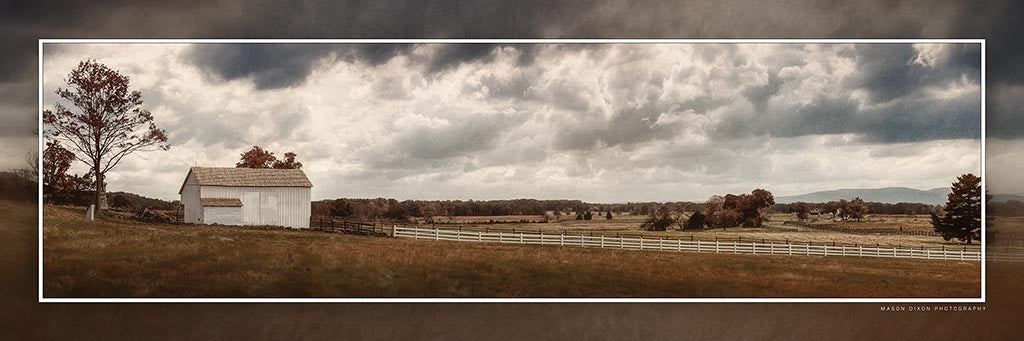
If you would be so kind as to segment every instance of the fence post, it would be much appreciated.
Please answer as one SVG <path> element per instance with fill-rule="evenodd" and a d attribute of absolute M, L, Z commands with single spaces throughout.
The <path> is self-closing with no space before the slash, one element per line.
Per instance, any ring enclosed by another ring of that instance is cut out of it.
<path fill-rule="evenodd" d="M 477 231 L 478 237 L 478 241 L 482 242 L 483 240 L 482 238 L 484 233 L 482 232 Z"/>
<path fill-rule="evenodd" d="M 606 237 L 603 235 L 601 235 L 600 238 L 600 242 L 601 248 L 604 248 L 605 244 L 604 238 Z"/>
<path fill-rule="evenodd" d="M 560 246 L 564 246 L 564 231 L 560 233 Z"/>
<path fill-rule="evenodd" d="M 639 249 L 642 250 L 643 250 L 643 236 L 641 233 L 640 238 L 640 244 Z"/>
<path fill-rule="evenodd" d="M 462 229 L 462 227 L 460 226 L 457 231 L 457 241 L 461 241 Z"/>
<path fill-rule="evenodd" d="M 519 237 L 520 241 L 520 244 L 524 244 L 524 233 L 520 232 L 519 236 L 520 238 Z"/>
<path fill-rule="evenodd" d="M 435 226 L 434 230 L 434 234 L 435 240 L 439 240 L 439 235 L 438 230 Z"/>
<path fill-rule="evenodd" d="M 717 236 L 716 235 L 715 248 L 715 253 L 719 253 L 719 242 L 717 238 Z"/>

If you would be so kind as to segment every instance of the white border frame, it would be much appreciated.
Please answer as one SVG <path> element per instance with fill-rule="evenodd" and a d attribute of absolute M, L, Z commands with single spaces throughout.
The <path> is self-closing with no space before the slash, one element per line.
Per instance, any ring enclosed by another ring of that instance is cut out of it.
<path fill-rule="evenodd" d="M 923 43 L 946 44 L 981 44 L 981 159 L 982 189 L 986 188 L 985 150 L 986 48 L 985 39 L 39 39 L 38 44 L 38 126 L 40 133 L 38 145 L 40 157 L 44 148 L 42 124 L 43 98 L 43 44 L 207 44 L 240 43 L 372 44 L 389 43 L 412 44 L 471 43 L 526 44 L 853 44 L 902 44 Z M 572 303 L 986 303 L 986 239 L 982 243 L 981 278 L 981 296 L 977 298 L 49 298 L 43 296 L 43 232 L 42 211 L 43 188 L 40 180 L 38 198 L 38 302 L 43 303 L 329 303 Z M 983 203 L 981 234 L 985 236 L 986 207 Z M 42 157 L 38 159 L 40 172 L 42 168 Z"/>

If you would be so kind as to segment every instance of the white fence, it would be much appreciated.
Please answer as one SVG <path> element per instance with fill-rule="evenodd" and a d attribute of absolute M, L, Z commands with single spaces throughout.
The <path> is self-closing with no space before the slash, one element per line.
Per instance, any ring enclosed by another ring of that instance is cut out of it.
<path fill-rule="evenodd" d="M 858 246 L 841 246 L 744 242 L 693 241 L 673 239 L 654 239 L 639 237 L 618 237 L 491 231 L 466 231 L 447 229 L 429 229 L 395 226 L 393 230 L 392 236 L 399 238 L 476 242 L 489 242 L 538 245 L 551 245 L 646 250 L 714 253 L 837 256 L 956 260 L 963 261 L 981 261 L 981 252 L 961 249 L 953 250 L 886 248 Z M 990 253 L 989 260 L 1011 261 L 1010 257 L 1018 261 L 1024 261 L 1024 254 L 1007 254 L 997 259 Z"/>

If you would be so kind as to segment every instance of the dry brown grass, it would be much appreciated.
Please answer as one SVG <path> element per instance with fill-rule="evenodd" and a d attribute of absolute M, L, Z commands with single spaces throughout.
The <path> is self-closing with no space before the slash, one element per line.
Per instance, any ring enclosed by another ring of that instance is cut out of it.
<path fill-rule="evenodd" d="M 965 262 L 828 257 L 704 254 L 443 242 L 352 236 L 305 231 L 244 229 L 230 227 L 157 225 L 111 220 L 89 223 L 80 218 L 80 213 L 47 206 L 44 215 L 44 293 L 46 297 L 975 297 L 979 295 L 979 263 Z"/>
<path fill-rule="evenodd" d="M 985 228 L 994 231 L 1012 233 L 1024 233 L 1024 217 L 1023 217 L 992 216 L 992 225 Z"/>
<path fill-rule="evenodd" d="M 934 227 L 931 224 L 930 216 L 926 215 L 868 215 L 859 221 L 854 220 L 840 221 L 835 221 L 828 219 L 824 216 L 811 222 L 814 224 L 822 224 L 838 226 L 845 229 L 866 231 L 875 230 L 895 230 L 932 232 Z"/>

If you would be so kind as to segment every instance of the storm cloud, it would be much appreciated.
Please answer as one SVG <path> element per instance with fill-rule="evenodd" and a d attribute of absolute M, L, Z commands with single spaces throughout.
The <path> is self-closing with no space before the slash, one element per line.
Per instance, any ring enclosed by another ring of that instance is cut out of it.
<path fill-rule="evenodd" d="M 224 44 L 198 45 L 191 49 L 189 57 L 194 64 L 219 80 L 251 79 L 258 89 L 273 89 L 301 85 L 312 73 L 318 63 L 331 63 L 338 60 L 362 63 L 371 66 L 376 66 L 386 63 L 397 56 L 404 55 L 423 67 L 428 74 L 432 74 L 445 71 L 465 63 L 480 60 L 487 61 L 497 44 L 431 44 L 432 51 L 425 55 L 412 55 L 413 45 L 407 44 L 379 43 L 381 44 Z M 529 60 L 527 55 L 523 60 Z"/>
<path fill-rule="evenodd" d="M 999 146 L 1007 147 L 1024 137 L 1020 107 L 1014 103 L 1024 76 L 1024 67 L 1018 63 L 1024 41 L 1019 33 L 1018 15 L 1024 5 L 1016 1 L 906 1 L 891 3 L 806 2 L 798 0 L 776 7 L 750 6 L 746 1 L 716 1 L 716 6 L 694 6 L 670 1 L 630 2 L 477 2 L 465 3 L 406 1 L 359 2 L 309 2 L 282 4 L 257 4 L 232 1 L 204 1 L 188 4 L 139 4 L 119 1 L 13 4 L 0 13 L 0 23 L 6 34 L 0 40 L 5 52 L 0 58 L 0 88 L 5 96 L 0 111 L 6 122 L 35 122 L 36 39 L 46 37 L 161 38 L 477 38 L 656 37 L 729 38 L 812 38 L 833 37 L 856 38 L 936 38 L 963 37 L 987 39 L 989 136 L 1012 141 Z M 206 66 L 204 73 L 227 80 L 260 80 L 261 92 L 301 87 L 317 69 L 296 63 L 297 75 L 309 71 L 306 77 L 257 70 L 238 73 L 229 78 Z M 746 94 L 752 113 L 769 111 L 775 98 L 772 74 L 777 74 L 781 92 L 787 85 L 783 72 L 767 69 L 759 83 L 748 85 Z M 415 89 L 407 79 L 378 85 L 394 90 L 390 96 L 380 91 L 380 99 L 409 99 Z M 381 65 L 408 53 L 374 45 L 382 50 L 362 57 L 367 65 Z M 612 113 L 580 96 L 564 103 L 579 108 L 586 104 L 589 117 L 611 117 Z M 506 83 L 506 94 L 528 94 L 553 97 L 521 83 Z M 702 115 L 723 105 L 720 98 L 708 96 L 690 101 L 704 103 L 703 109 L 694 107 L 694 112 Z M 527 47 L 518 62 L 528 66 L 539 55 Z M 1005 180 L 1000 191 L 1021 192 L 1023 188 Z M 30 130 L 7 126 L 8 134 L 31 136 Z M 799 135 L 804 133 L 765 129 L 761 134 Z M 854 96 L 856 101 L 882 99 L 889 96 L 875 92 L 871 98 Z M 923 140 L 932 139 L 927 134 L 897 134 Z M 727 11 L 729 20 L 706 20 Z M 801 62 L 780 52 L 774 58 Z M 884 132 L 876 140 L 899 140 Z M 710 125 L 710 129 L 730 131 L 727 126 Z M 884 86 L 887 82 L 867 82 L 867 78 L 859 81 Z M 294 65 L 286 63 L 282 67 L 267 66 L 283 70 Z M 905 76 L 899 83 L 914 84 Z M 1011 167 L 1010 174 L 1019 174 L 1020 169 Z M 590 130 L 601 130 L 597 122 Z M 331 58 L 328 53 L 315 58 Z M 420 66 L 430 66 L 428 58 Z M 464 63 L 441 63 L 458 66 Z"/>

